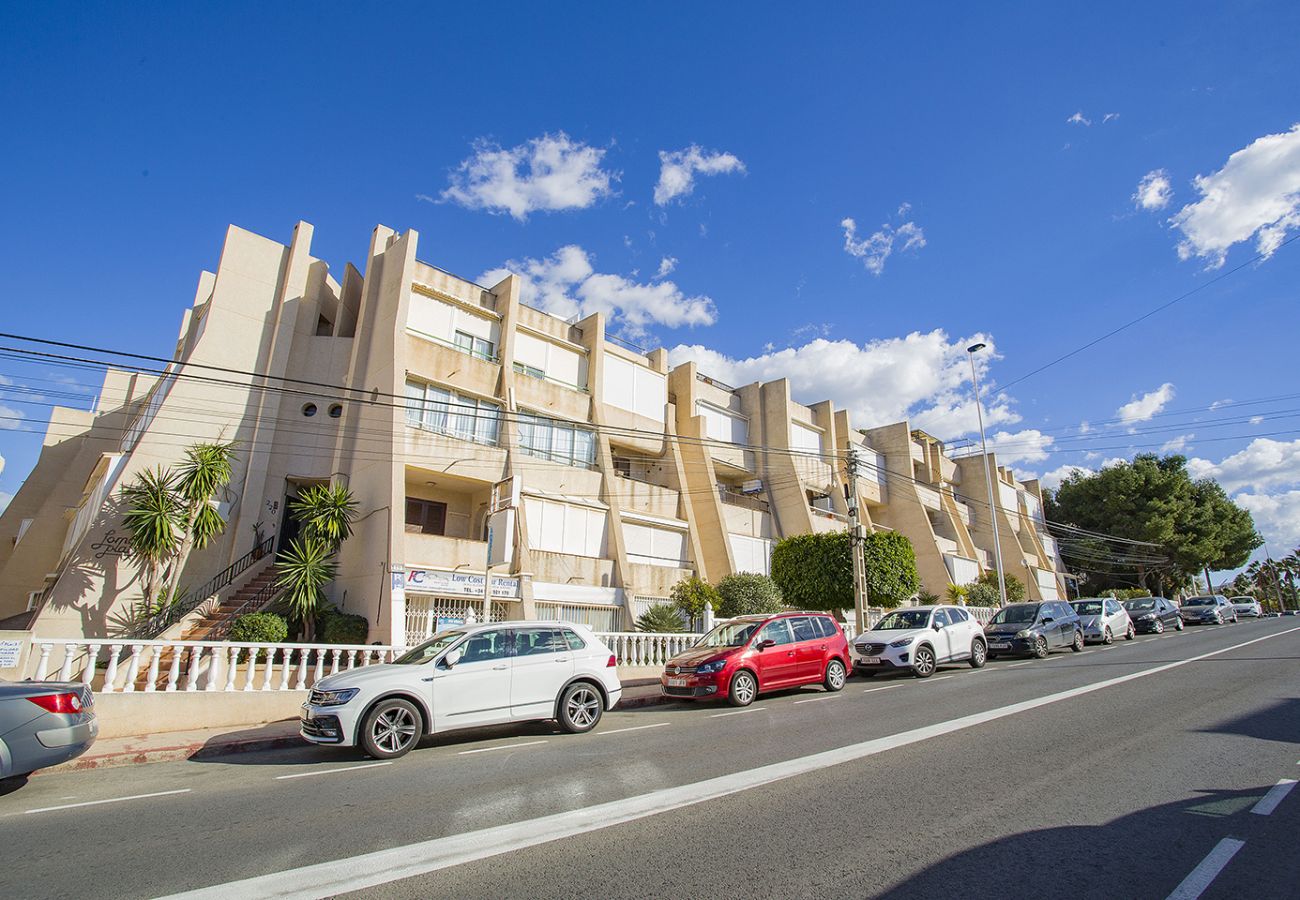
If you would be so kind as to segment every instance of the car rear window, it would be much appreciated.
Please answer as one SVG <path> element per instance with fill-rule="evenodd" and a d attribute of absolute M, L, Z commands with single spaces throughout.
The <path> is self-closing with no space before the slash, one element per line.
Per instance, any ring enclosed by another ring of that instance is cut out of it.
<path fill-rule="evenodd" d="M 834 637 L 836 632 L 835 625 L 828 617 L 819 616 L 812 619 L 813 624 L 817 629 L 821 637 L 826 638 Z"/>
<path fill-rule="evenodd" d="M 585 641 L 575 632 L 565 629 L 563 633 L 570 649 L 575 650 L 585 649 L 586 645 Z"/>
<path fill-rule="evenodd" d="M 810 619 L 802 617 L 797 617 L 790 620 L 795 642 L 817 639 L 819 636 L 815 628 Z"/>

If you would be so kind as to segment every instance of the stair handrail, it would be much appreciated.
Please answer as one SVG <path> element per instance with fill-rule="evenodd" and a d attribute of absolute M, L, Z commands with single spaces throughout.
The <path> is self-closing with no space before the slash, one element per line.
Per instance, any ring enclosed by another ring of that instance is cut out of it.
<path fill-rule="evenodd" d="M 250 551 L 219 572 L 197 589 L 189 591 L 145 620 L 132 636 L 139 638 L 152 639 L 177 622 L 211 596 L 233 582 L 235 578 L 271 552 L 275 539 L 274 535 L 263 540 Z"/>
<path fill-rule="evenodd" d="M 215 626 L 205 639 L 210 640 L 223 640 L 227 639 L 231 625 L 242 615 L 248 612 L 256 612 L 275 600 L 286 588 L 274 580 L 263 587 L 252 597 L 247 600 L 238 607 L 226 618 Z"/>

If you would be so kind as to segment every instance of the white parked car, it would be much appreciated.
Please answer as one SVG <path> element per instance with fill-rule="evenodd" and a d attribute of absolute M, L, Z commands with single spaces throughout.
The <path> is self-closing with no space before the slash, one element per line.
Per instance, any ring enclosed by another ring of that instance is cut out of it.
<path fill-rule="evenodd" d="M 310 742 L 340 746 L 360 746 L 371 756 L 382 759 L 398 758 L 412 749 L 423 736 L 443 731 L 521 721 L 554 719 L 571 734 L 589 731 L 598 723 L 604 710 L 612 709 L 622 696 L 615 656 L 585 625 L 523 621 L 470 625 L 442 631 L 388 664 L 363 667 L 329 676 L 314 685 L 302 711 L 300 735 Z"/>
<path fill-rule="evenodd" d="M 1255 598 L 1244 595 L 1229 598 L 1229 601 L 1238 617 L 1249 617 L 1258 618 L 1263 616 L 1262 608 L 1259 602 Z"/>
<path fill-rule="evenodd" d="M 987 658 L 987 646 L 982 627 L 964 608 L 953 606 L 921 606 L 896 609 L 884 616 L 874 627 L 855 638 L 852 652 L 855 674 L 871 675 L 879 671 L 910 670 L 918 677 L 928 678 L 940 664 L 965 661 L 975 668 L 983 667 Z"/>
<path fill-rule="evenodd" d="M 1113 598 L 1103 597 L 1099 598 L 1081 598 L 1070 603 L 1079 617 L 1083 631 L 1085 642 L 1113 643 L 1116 637 L 1121 636 L 1128 640 L 1134 640 L 1136 633 L 1135 627 L 1123 605 Z"/>

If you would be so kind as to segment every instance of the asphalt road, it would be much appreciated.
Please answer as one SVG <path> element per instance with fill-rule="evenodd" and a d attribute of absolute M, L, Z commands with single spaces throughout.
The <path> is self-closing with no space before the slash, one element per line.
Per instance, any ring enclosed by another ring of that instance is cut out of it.
<path fill-rule="evenodd" d="M 36 777 L 0 796 L 0 895 L 19 897 L 144 897 L 208 888 L 206 896 L 527 897 L 870 896 L 897 897 L 1170 897 L 1182 884 L 1185 897 L 1295 897 L 1300 879 L 1300 794 L 1284 782 L 1300 777 L 1300 620 L 1284 618 L 1173 633 L 1033 662 L 997 660 L 980 671 L 954 665 L 925 682 L 901 677 L 854 678 L 840 695 L 813 688 L 761 697 L 749 710 L 686 704 L 607 714 L 595 733 L 570 737 L 547 725 L 504 727 L 436 738 L 402 760 L 378 765 L 352 752 L 312 748 Z"/>

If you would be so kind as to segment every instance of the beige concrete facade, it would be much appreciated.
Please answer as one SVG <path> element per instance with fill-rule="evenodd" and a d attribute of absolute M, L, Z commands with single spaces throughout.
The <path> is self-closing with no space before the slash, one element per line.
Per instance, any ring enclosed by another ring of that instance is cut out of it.
<path fill-rule="evenodd" d="M 31 610 L 29 626 L 37 636 L 105 636 L 119 633 L 140 593 L 136 568 L 124 551 L 119 489 L 147 467 L 176 465 L 186 445 L 199 441 L 237 441 L 235 477 L 219 504 L 227 530 L 188 562 L 181 584 L 198 586 L 248 553 L 262 535 L 284 544 L 295 531 L 286 503 L 304 485 L 346 482 L 360 503 L 353 536 L 342 545 L 331 601 L 370 620 L 372 641 L 401 644 L 465 615 L 585 620 L 602 631 L 629 628 L 637 614 L 693 573 L 712 581 L 734 571 L 767 572 L 773 541 L 788 535 L 846 528 L 844 453 L 853 447 L 865 461 L 857 502 L 869 527 L 898 529 L 913 540 L 925 588 L 941 594 L 948 582 L 989 568 L 988 543 L 962 496 L 984 491 L 968 460 L 952 462 L 939 443 L 902 423 L 860 432 L 828 400 L 808 407 L 794 401 L 788 380 L 731 388 L 686 363 L 670 371 L 664 350 L 640 351 L 606 334 L 603 314 L 567 322 L 521 303 L 515 276 L 490 286 L 476 284 L 419 260 L 419 234 L 375 228 L 362 271 L 347 265 L 339 281 L 311 254 L 312 226 L 299 222 L 287 246 L 231 226 L 215 272 L 202 274 L 167 371 L 139 374 L 109 371 L 94 411 L 55 409 L 38 465 L 0 519 L 0 621 Z M 1023 512 L 1003 535 L 1004 555 L 1032 568 L 1052 563 L 1033 509 L 1039 490 L 1000 473 Z M 258 559 L 226 592 L 272 563 Z"/>

